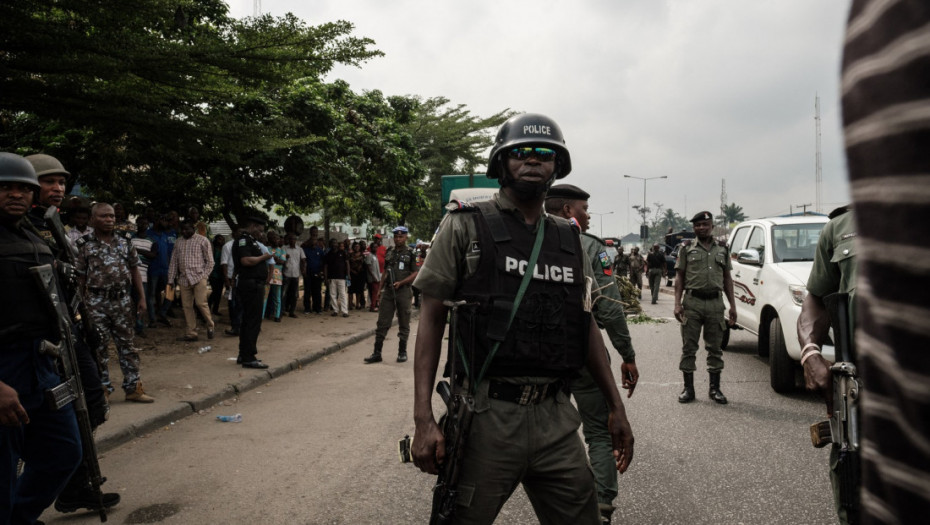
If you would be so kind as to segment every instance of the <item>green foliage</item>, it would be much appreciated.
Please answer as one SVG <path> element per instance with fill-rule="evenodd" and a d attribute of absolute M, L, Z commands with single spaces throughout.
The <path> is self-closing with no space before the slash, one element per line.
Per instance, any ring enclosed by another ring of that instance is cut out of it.
<path fill-rule="evenodd" d="M 411 137 L 427 176 L 423 182 L 423 189 L 426 196 L 426 205 L 410 209 L 404 217 L 416 236 L 426 239 L 432 236 L 442 217 L 441 202 L 441 175 L 474 173 L 487 162 L 483 154 L 493 143 L 493 132 L 515 112 L 506 110 L 485 118 L 474 116 L 463 104 L 453 105 L 444 96 L 425 99 L 416 96 L 390 97 L 390 104 L 401 114 L 400 121 Z"/>
<path fill-rule="evenodd" d="M 660 318 L 653 318 L 648 315 L 644 313 L 639 313 L 638 315 L 628 316 L 626 319 L 627 324 L 660 324 L 665 323 L 668 321 Z"/>
<path fill-rule="evenodd" d="M 145 204 L 160 208 L 197 205 L 208 219 L 223 216 L 232 224 L 259 208 L 276 208 L 287 213 L 323 210 L 327 218 L 358 221 L 418 222 L 420 232 L 431 232 L 439 218 L 438 175 L 474 170 L 491 141 L 487 131 L 507 119 L 507 111 L 482 119 L 440 97 L 423 100 L 414 96 L 385 98 L 378 90 L 357 95 L 344 81 L 324 82 L 322 77 L 337 64 L 358 65 L 381 54 L 370 39 L 352 36 L 352 23 L 340 21 L 311 26 L 293 16 L 232 19 L 223 0 L 141 0 L 134 2 L 105 2 L 101 0 L 20 0 L 0 3 L 0 148 L 27 154 L 40 151 L 57 156 L 95 199 L 122 202 L 137 211 Z"/>
<path fill-rule="evenodd" d="M 740 222 L 744 221 L 748 218 L 743 211 L 743 206 L 738 206 L 735 202 L 728 205 L 725 205 L 721 211 L 722 213 L 722 222 L 725 227 Z"/>

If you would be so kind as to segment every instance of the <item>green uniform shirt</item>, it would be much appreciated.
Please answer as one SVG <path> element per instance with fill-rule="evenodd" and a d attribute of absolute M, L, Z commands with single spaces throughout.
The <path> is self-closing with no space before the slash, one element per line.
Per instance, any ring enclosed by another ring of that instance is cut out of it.
<path fill-rule="evenodd" d="M 825 225 L 818 240 L 817 251 L 811 272 L 807 284 L 808 292 L 820 297 L 826 296 L 836 292 L 854 294 L 856 286 L 856 277 L 857 271 L 855 261 L 856 249 L 855 245 L 856 231 L 855 220 L 853 211 L 849 211 L 835 218 Z"/>
<path fill-rule="evenodd" d="M 429 257 L 425 260 L 414 282 L 414 286 L 427 295 L 442 300 L 452 300 L 458 284 L 462 279 L 471 275 L 477 270 L 481 253 L 475 250 L 478 245 L 478 234 L 472 213 L 447 213 L 432 241 Z M 497 204 L 502 213 L 512 214 L 522 222 L 526 222 L 524 217 L 503 192 L 499 192 L 492 200 Z M 590 264 L 584 263 L 585 277 L 593 280 Z M 535 232 L 538 224 L 529 228 Z M 543 218 L 547 215 L 543 210 Z"/>
<path fill-rule="evenodd" d="M 723 291 L 723 280 L 724 270 L 733 269 L 725 247 L 719 246 L 716 242 L 712 242 L 710 249 L 706 249 L 698 240 L 682 250 L 685 255 L 680 255 L 675 266 L 676 270 L 683 269 L 685 278 L 684 283 L 685 290 Z"/>
<path fill-rule="evenodd" d="M 592 313 L 599 326 L 606 330 L 613 346 L 627 363 L 635 362 L 635 354 L 632 345 L 622 306 L 620 293 L 611 269 L 612 265 L 606 250 L 606 243 L 600 238 L 583 232 L 581 239 L 582 246 L 589 260 L 595 282 L 592 293 L 593 303 Z"/>

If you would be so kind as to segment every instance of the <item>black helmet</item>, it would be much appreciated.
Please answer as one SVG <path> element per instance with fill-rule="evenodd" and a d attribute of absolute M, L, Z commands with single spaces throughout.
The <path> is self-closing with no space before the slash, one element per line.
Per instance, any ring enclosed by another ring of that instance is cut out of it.
<path fill-rule="evenodd" d="M 5 182 L 17 182 L 32 186 L 37 192 L 39 188 L 39 183 L 34 169 L 31 163 L 22 156 L 6 152 L 0 152 L 0 181 Z"/>
<path fill-rule="evenodd" d="M 34 154 L 26 157 L 27 160 L 31 163 L 35 170 L 37 178 L 38 177 L 55 174 L 69 177 L 70 173 L 66 170 L 59 160 L 47 154 Z"/>
<path fill-rule="evenodd" d="M 515 116 L 507 120 L 498 131 L 488 164 L 487 177 L 493 179 L 498 179 L 501 175 L 501 151 L 522 145 L 544 145 L 557 151 L 555 179 L 561 179 L 571 172 L 571 161 L 561 130 L 557 123 L 549 117 L 539 114 L 528 113 Z"/>

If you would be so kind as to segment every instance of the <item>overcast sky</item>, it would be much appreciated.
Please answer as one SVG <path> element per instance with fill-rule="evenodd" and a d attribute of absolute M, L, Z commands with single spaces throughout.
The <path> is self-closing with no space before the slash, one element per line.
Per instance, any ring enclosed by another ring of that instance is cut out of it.
<path fill-rule="evenodd" d="M 480 117 L 505 109 L 548 114 L 560 124 L 572 156 L 573 172 L 564 180 L 591 192 L 592 233 L 618 236 L 638 229 L 638 218 L 631 206 L 643 202 L 643 181 L 622 177 L 669 177 L 647 182 L 647 206 L 658 202 L 688 218 L 702 210 L 719 211 L 722 179 L 726 179 L 728 201 L 740 204 L 751 218 L 789 213 L 790 206 L 815 203 L 815 95 L 820 94 L 823 213 L 848 201 L 838 96 L 838 82 L 843 33 L 849 0 L 591 0 L 587 1 L 513 0 L 422 1 L 418 0 L 261 0 L 262 12 L 278 16 L 290 11 L 312 25 L 342 19 L 355 24 L 355 35 L 373 39 L 385 55 L 358 68 L 339 68 L 329 76 L 346 80 L 357 91 L 379 89 L 386 95 L 445 96 L 454 103 L 462 103 Z M 251 16 L 254 0 L 228 0 L 234 17 Z"/>

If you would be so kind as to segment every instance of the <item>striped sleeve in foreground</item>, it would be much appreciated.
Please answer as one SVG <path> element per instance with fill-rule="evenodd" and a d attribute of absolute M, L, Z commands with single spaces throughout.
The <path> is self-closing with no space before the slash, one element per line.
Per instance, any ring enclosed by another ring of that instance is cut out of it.
<path fill-rule="evenodd" d="M 861 498 L 863 523 L 900 524 L 925 522 L 930 512 L 930 303 L 927 299 L 930 288 L 930 244 L 926 232 L 930 224 L 930 3 L 925 0 L 855 0 L 851 9 L 844 51 L 842 80 L 844 131 L 854 204 L 857 213 L 859 240 L 859 283 L 857 287 L 858 332 L 856 338 L 865 391 L 862 400 L 863 490 Z"/>

